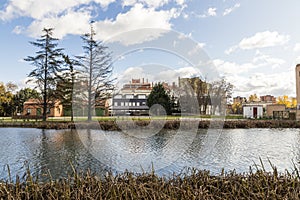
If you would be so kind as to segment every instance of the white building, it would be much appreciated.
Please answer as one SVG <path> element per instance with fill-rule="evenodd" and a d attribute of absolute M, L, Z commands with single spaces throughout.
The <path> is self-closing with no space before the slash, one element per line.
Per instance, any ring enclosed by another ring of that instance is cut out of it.
<path fill-rule="evenodd" d="M 261 105 L 257 105 L 252 104 L 248 105 L 244 105 L 243 108 L 243 117 L 246 118 L 262 118 L 263 116 L 263 106 Z"/>
<path fill-rule="evenodd" d="M 111 113 L 111 114 L 116 115 L 148 115 L 148 112 L 149 108 L 147 105 L 147 99 L 152 90 L 152 86 L 148 81 L 147 79 L 146 83 L 143 78 L 142 81 L 139 79 L 133 79 L 128 83 L 123 85 L 123 87 L 118 94 L 115 94 L 112 100 Z"/>

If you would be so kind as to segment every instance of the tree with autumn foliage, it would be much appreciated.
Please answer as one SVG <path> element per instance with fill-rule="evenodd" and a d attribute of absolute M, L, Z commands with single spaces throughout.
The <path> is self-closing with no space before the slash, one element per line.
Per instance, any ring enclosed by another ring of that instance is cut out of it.
<path fill-rule="evenodd" d="M 251 102 L 256 102 L 260 101 L 260 100 L 256 94 L 253 94 L 249 96 L 248 101 Z"/>
<path fill-rule="evenodd" d="M 286 95 L 282 96 L 279 96 L 277 99 L 277 104 L 281 104 L 286 106 L 286 108 L 296 108 L 297 104 L 297 102 L 296 98 L 292 97 L 289 97 Z"/>
<path fill-rule="evenodd" d="M 13 100 L 13 93 L 17 87 L 16 85 L 10 82 L 5 85 L 2 83 L 0 83 L 0 116 L 10 116 L 12 115 L 14 111 Z"/>

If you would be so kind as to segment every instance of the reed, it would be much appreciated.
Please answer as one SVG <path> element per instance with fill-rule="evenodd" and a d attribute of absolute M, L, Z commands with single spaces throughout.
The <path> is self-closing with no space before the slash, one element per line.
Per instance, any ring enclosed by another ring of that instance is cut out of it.
<path fill-rule="evenodd" d="M 223 170 L 219 175 L 211 175 L 209 171 L 193 169 L 188 169 L 180 174 L 174 174 L 168 178 L 159 176 L 154 173 L 147 173 L 137 174 L 126 171 L 126 172 L 119 174 L 108 173 L 102 178 L 88 171 L 84 173 L 77 173 L 74 168 L 74 174 L 58 180 L 52 180 L 51 175 L 48 181 L 44 182 L 39 181 L 38 177 L 33 177 L 28 169 L 25 175 L 25 179 L 21 181 L 18 176 L 14 182 L 10 180 L 0 182 L 0 199 L 99 199 L 300 199 L 300 181 L 299 172 L 297 168 L 292 172 L 278 173 L 276 167 L 273 166 L 273 172 L 266 172 L 263 166 L 254 170 L 250 169 L 248 173 L 239 174 L 234 171 L 225 173 Z"/>

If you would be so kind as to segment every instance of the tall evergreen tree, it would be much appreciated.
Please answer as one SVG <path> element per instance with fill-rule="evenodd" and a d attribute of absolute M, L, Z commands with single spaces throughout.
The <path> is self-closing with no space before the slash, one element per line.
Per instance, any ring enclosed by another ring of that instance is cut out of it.
<path fill-rule="evenodd" d="M 149 108 L 153 105 L 155 104 L 159 104 L 159 105 L 163 106 L 168 116 L 169 115 L 172 113 L 172 104 L 170 96 L 168 94 L 161 83 L 157 83 L 159 84 L 155 84 L 155 85 L 152 89 L 151 93 L 149 95 L 147 100 L 147 104 Z M 158 114 L 159 116 L 159 113 L 155 113 Z"/>
<path fill-rule="evenodd" d="M 67 54 L 63 56 L 65 64 L 65 67 L 63 72 L 59 77 L 60 79 L 56 89 L 56 93 L 59 98 L 60 99 L 63 106 L 64 106 L 64 110 L 65 112 L 70 111 L 71 120 L 72 122 L 74 118 L 73 109 L 72 111 L 73 105 L 73 95 L 75 95 L 83 91 L 79 91 L 74 88 L 76 83 L 78 80 L 79 71 L 78 71 L 74 68 L 79 65 L 78 61 L 75 59 L 70 58 Z"/>
<path fill-rule="evenodd" d="M 86 86 L 87 96 L 87 109 L 88 121 L 92 121 L 93 110 L 95 106 L 110 97 L 114 87 L 113 83 L 114 79 L 111 78 L 112 73 L 112 69 L 111 54 L 106 46 L 101 42 L 96 41 L 94 37 L 96 34 L 91 24 L 91 32 L 82 36 L 83 44 L 84 56 L 77 56 L 78 61 L 80 63 L 83 81 Z"/>
<path fill-rule="evenodd" d="M 38 39 L 34 42 L 29 42 L 34 46 L 41 50 L 37 51 L 35 56 L 29 56 L 24 60 L 31 63 L 35 68 L 28 76 L 31 81 L 35 82 L 41 91 L 42 95 L 43 113 L 43 121 L 46 121 L 47 115 L 47 110 L 51 107 L 50 102 L 54 103 L 53 94 L 57 84 L 58 73 L 61 72 L 62 56 L 62 48 L 57 48 L 58 44 L 58 39 L 53 37 L 53 28 L 43 28 L 43 34 L 40 39 Z"/>

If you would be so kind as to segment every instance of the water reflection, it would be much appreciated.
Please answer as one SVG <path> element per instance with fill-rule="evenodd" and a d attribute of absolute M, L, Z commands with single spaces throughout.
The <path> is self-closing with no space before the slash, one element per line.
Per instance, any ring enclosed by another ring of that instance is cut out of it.
<path fill-rule="evenodd" d="M 243 172 L 248 171 L 250 165 L 256 164 L 260 164 L 259 157 L 261 157 L 267 169 L 272 169 L 268 164 L 268 158 L 281 172 L 285 169 L 293 170 L 293 161 L 298 165 L 300 157 L 300 133 L 298 129 L 240 129 L 222 130 L 221 134 L 215 132 L 216 135 L 207 136 L 213 132 L 208 133 L 206 130 L 199 130 L 195 138 L 189 138 L 189 132 L 182 132 L 179 134 L 175 131 L 162 131 L 148 138 L 138 138 L 119 132 L 110 131 L 106 132 L 99 130 L 84 130 L 80 131 L 62 130 L 48 130 L 32 129 L 10 128 L 0 128 L 0 165 L 1 163 L 0 176 L 1 179 L 8 179 L 8 174 L 6 164 L 10 166 L 13 177 L 18 173 L 21 177 L 29 166 L 32 172 L 41 176 L 50 172 L 53 178 L 63 177 L 72 172 L 71 164 L 79 171 L 88 169 L 100 175 L 110 169 L 120 171 L 127 169 L 138 172 L 142 169 L 146 171 L 151 169 L 152 165 L 156 168 L 163 166 L 156 172 L 160 174 L 167 174 L 175 172 L 179 172 L 186 167 L 194 167 L 202 169 L 207 169 L 214 173 L 219 173 L 221 169 L 230 170 L 236 169 L 237 172 Z M 180 151 L 185 148 L 186 140 L 194 140 L 183 153 Z M 210 139 L 216 137 L 215 143 Z"/>

